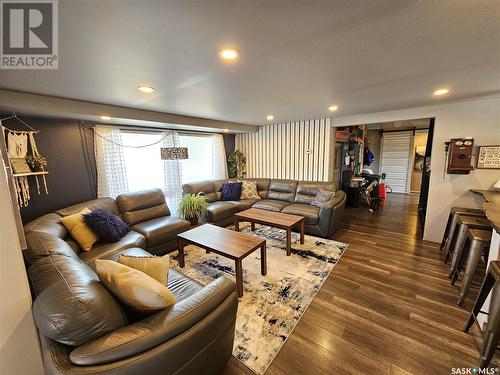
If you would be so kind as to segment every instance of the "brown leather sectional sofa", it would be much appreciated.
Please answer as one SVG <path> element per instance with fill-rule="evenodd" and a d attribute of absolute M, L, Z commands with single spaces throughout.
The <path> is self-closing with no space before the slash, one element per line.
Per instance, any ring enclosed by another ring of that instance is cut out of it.
<path fill-rule="evenodd" d="M 332 236 L 342 220 L 346 201 L 346 194 L 342 191 L 337 191 L 334 197 L 321 208 L 310 205 L 320 188 L 336 191 L 334 184 L 329 182 L 313 182 L 290 180 L 259 178 L 257 179 L 243 179 L 256 183 L 260 200 L 254 199 L 248 199 L 237 201 L 220 201 L 220 192 L 224 183 L 231 180 L 221 180 L 205 181 L 183 184 L 183 193 L 203 193 L 209 203 L 208 212 L 205 220 L 220 226 L 226 226 L 232 224 L 234 220 L 234 214 L 252 207 L 267 210 L 298 215 L 305 217 L 305 232 L 316 236 L 327 237 Z"/>
<path fill-rule="evenodd" d="M 176 234 L 190 228 L 188 221 L 171 217 L 163 195 L 158 189 L 119 196 L 116 200 L 105 198 L 81 203 L 43 216 L 26 225 L 25 230 L 28 248 L 25 252 L 29 278 L 34 297 L 33 313 L 39 332 L 46 374 L 121 374 L 126 375 L 143 373 L 174 374 L 219 374 L 231 357 L 238 299 L 234 282 L 222 277 L 205 286 L 171 269 L 169 273 L 168 286 L 176 298 L 176 305 L 144 318 L 139 318 L 117 300 L 100 282 L 93 270 L 95 259 L 116 259 L 120 253 L 147 256 L 150 251 L 161 254 L 176 247 Z M 117 243 L 97 243 L 89 252 L 82 252 L 59 221 L 61 217 L 79 212 L 85 207 L 92 209 L 102 208 L 119 215 L 133 230 Z"/>

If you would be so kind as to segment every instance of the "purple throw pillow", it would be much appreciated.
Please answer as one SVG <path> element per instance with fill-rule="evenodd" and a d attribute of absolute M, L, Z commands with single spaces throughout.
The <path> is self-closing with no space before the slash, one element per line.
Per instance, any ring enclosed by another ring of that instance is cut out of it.
<path fill-rule="evenodd" d="M 223 184 L 221 195 L 221 200 L 224 201 L 235 201 L 240 200 L 241 193 L 242 187 L 242 182 L 229 182 Z"/>
<path fill-rule="evenodd" d="M 98 237 L 102 241 L 111 243 L 119 241 L 123 237 L 130 231 L 130 227 L 117 216 L 103 209 L 97 209 L 84 215 L 84 221 L 89 227 Z"/>

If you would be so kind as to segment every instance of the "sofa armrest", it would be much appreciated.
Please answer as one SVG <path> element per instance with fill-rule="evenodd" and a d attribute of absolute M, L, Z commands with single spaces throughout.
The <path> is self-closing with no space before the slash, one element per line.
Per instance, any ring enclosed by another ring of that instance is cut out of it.
<path fill-rule="evenodd" d="M 338 190 L 335 195 L 320 208 L 319 217 L 319 225 L 322 231 L 325 235 L 327 237 L 331 236 L 343 217 L 343 213 L 346 201 L 346 195 L 344 191 Z"/>
<path fill-rule="evenodd" d="M 78 347 L 71 352 L 70 359 L 73 364 L 86 366 L 104 364 L 127 358 L 155 347 L 177 336 L 192 327 L 214 311 L 230 296 L 235 293 L 235 284 L 229 279 L 222 277 L 209 284 L 198 292 L 171 307 L 141 321 L 114 331 L 108 334 Z"/>

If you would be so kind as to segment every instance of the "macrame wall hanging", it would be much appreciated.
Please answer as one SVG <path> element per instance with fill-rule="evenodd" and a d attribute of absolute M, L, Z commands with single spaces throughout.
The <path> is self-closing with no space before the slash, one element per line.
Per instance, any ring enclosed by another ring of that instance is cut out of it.
<path fill-rule="evenodd" d="M 48 172 L 44 170 L 47 164 L 46 160 L 39 152 L 35 140 L 35 136 L 38 132 L 13 113 L 13 115 L 3 119 L 1 128 L 2 132 L 3 143 L 2 147 L 6 152 L 2 152 L 5 164 L 10 166 L 13 183 L 17 201 L 18 207 L 27 207 L 31 198 L 29 182 L 29 178 L 34 178 L 38 195 L 42 193 L 39 178 L 41 177 L 45 194 L 48 194 L 46 176 Z M 4 126 L 5 120 L 15 119 L 29 129 L 29 131 L 17 130 L 10 129 Z M 7 157 L 5 161 L 5 153 Z"/>

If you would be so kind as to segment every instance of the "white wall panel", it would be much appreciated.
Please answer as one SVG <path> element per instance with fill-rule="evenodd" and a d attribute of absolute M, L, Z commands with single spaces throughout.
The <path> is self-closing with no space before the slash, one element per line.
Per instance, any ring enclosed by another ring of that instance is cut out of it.
<path fill-rule="evenodd" d="M 330 175 L 329 168 L 332 164 L 330 148 L 331 144 L 331 119 L 321 119 L 263 126 L 256 133 L 236 134 L 236 147 L 244 153 L 247 159 L 247 176 L 257 178 L 261 177 L 319 181 L 327 181 Z"/>

